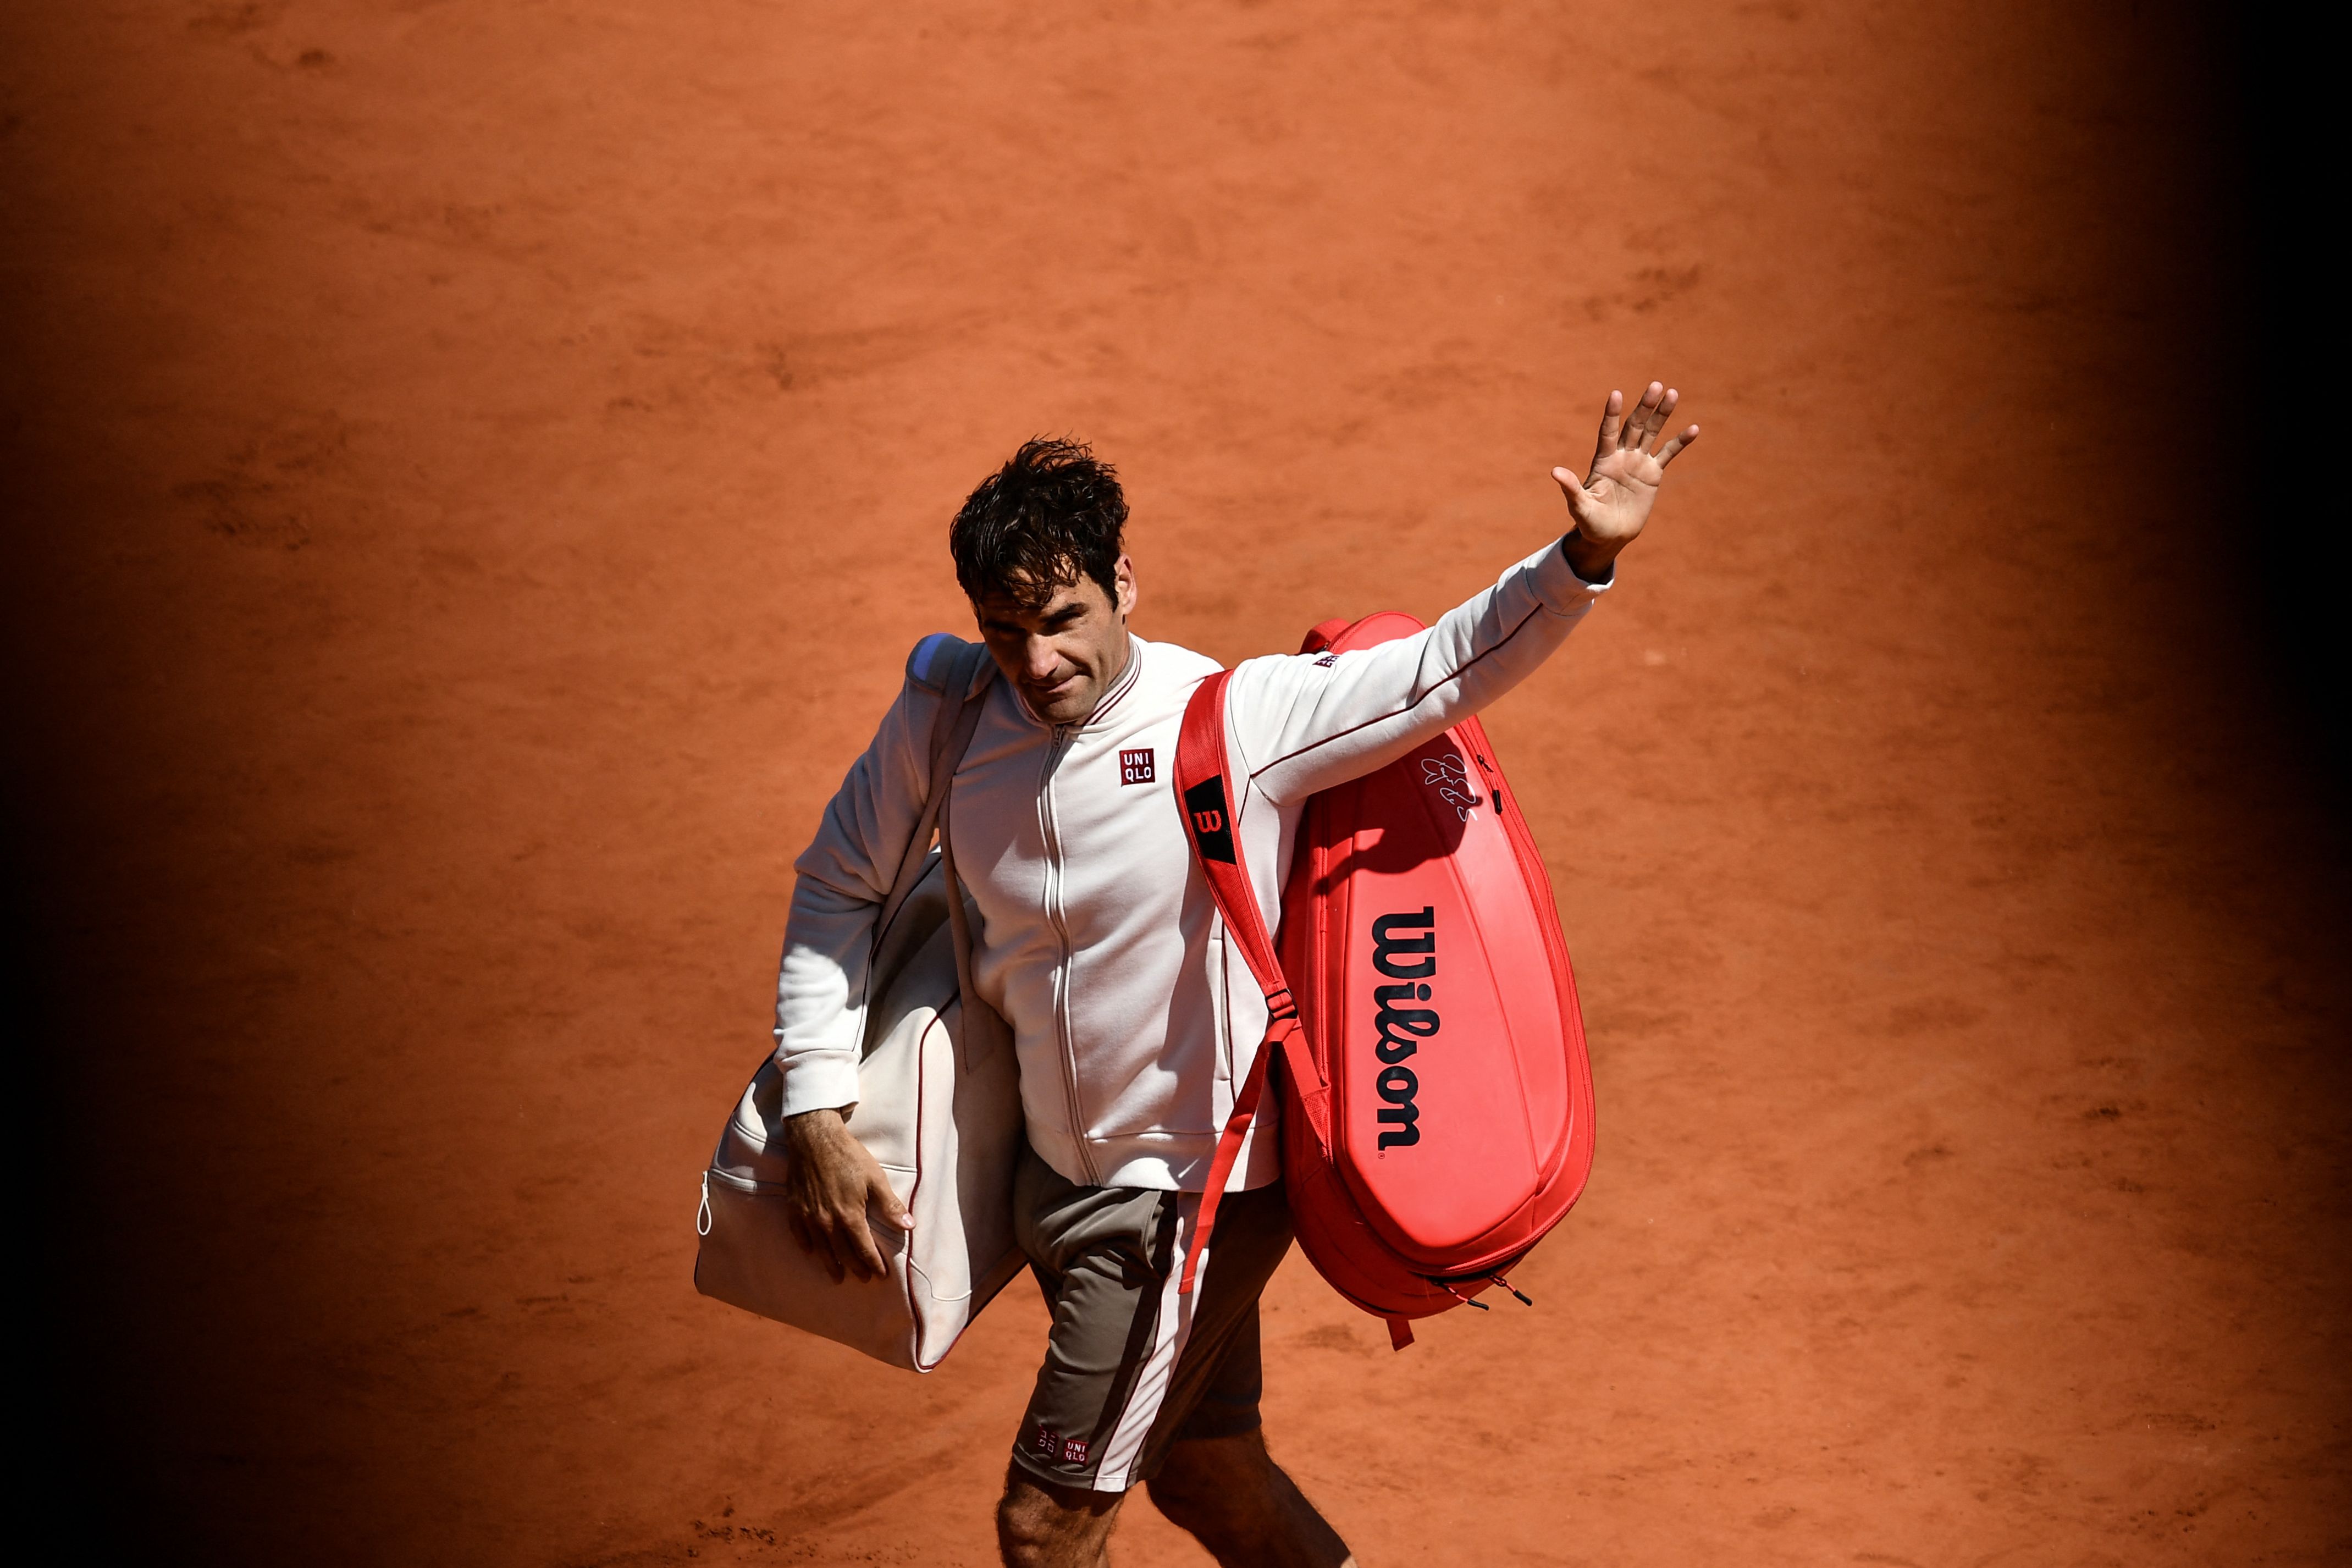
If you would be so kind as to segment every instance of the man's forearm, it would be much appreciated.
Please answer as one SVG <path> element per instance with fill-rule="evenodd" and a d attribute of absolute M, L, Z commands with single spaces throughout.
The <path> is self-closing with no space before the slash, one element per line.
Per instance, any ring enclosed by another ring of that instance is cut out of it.
<path fill-rule="evenodd" d="M 1562 540 L 1555 542 L 1506 573 L 1497 584 L 1447 613 L 1427 632 L 1328 660 L 1285 658 L 1248 661 L 1237 670 L 1229 711 L 1240 752 L 1255 786 L 1272 800 L 1297 799 L 1370 772 L 1491 701 L 1527 675 L 1561 642 L 1612 574 L 1606 565 L 1594 568 L 1598 581 L 1579 572 Z"/>
<path fill-rule="evenodd" d="M 783 1115 L 853 1104 L 858 1097 L 857 1067 L 866 1014 L 866 973 L 878 905 L 841 893 L 803 876 L 795 887 L 778 978 L 774 1056 L 783 1078 Z"/>
<path fill-rule="evenodd" d="M 796 876 L 779 970 L 773 1053 L 783 1078 L 785 1114 L 855 1102 L 875 922 L 922 809 L 926 769 L 916 739 L 928 731 L 931 710 L 911 679 L 826 806 L 816 836 L 794 863 Z"/>

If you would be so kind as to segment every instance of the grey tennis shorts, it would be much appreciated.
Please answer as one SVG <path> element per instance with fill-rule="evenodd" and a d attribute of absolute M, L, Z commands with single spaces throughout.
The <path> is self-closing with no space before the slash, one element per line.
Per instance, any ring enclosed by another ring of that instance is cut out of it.
<path fill-rule="evenodd" d="M 1239 1435 L 1258 1427 L 1261 1373 L 1258 1298 L 1293 1240 L 1291 1218 L 1281 1184 L 1224 1194 L 1192 1293 L 1179 1295 L 1181 1271 L 1199 1210 L 1200 1194 L 1075 1185 L 1024 1147 L 1015 1179 L 1015 1227 L 1053 1316 L 1047 1352 L 1015 1444 L 1013 1462 L 1034 1479 L 1062 1487 L 1117 1493 L 1156 1473 L 1170 1446 L 1177 1440 Z"/>

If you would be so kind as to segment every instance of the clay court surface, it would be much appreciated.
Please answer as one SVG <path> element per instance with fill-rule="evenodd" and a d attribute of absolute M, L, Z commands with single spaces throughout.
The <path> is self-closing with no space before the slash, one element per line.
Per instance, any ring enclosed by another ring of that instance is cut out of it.
<path fill-rule="evenodd" d="M 930 1378 L 895 1373 L 693 1294 L 695 1184 L 723 1113 L 760 1054 L 795 855 L 923 632 L 968 625 L 943 552 L 954 504 L 1024 436 L 1076 432 L 1122 468 L 1143 595 L 1138 629 L 1237 660 L 1334 614 L 1443 611 L 1562 526 L 1549 465 L 1584 462 L 1601 395 L 1662 374 L 1705 427 L 1604 607 L 1487 721 L 1549 860 L 1592 1031 L 1601 1144 L 1586 1199 L 1517 1278 L 1538 1306 L 1446 1316 L 1402 1355 L 1293 1256 L 1266 1301 L 1271 1443 L 1371 1567 L 1402 1564 L 2298 1565 L 2351 1559 L 2341 849 L 2286 745 L 2212 520 L 2238 504 L 2210 445 L 2238 419 L 2206 38 L 2164 9 L 1812 2 L 1659 7 L 411 3 L 13 6 L 4 25 L 13 738 L 59 1159 L 32 1193 L 65 1261 L 16 1277 L 65 1323 L 83 1552 L 249 1563 L 992 1563 L 989 1517 L 1044 1324 L 1024 1280 Z M 1139 1500 L 1114 1544 L 1124 1564 L 1206 1562 Z"/>

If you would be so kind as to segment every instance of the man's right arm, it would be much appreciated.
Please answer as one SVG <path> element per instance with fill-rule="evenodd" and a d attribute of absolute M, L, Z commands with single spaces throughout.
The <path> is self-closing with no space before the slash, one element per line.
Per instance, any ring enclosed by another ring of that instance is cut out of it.
<path fill-rule="evenodd" d="M 923 806 L 929 781 L 923 749 L 938 697 L 910 678 L 825 807 L 818 831 L 794 864 L 796 876 L 779 970 L 774 1033 L 776 1060 L 783 1079 L 783 1114 L 846 1107 L 857 1100 L 857 1069 L 866 1014 L 867 974 L 877 919 Z"/>
<path fill-rule="evenodd" d="M 1675 390 L 1653 381 L 1633 409 L 1613 391 L 1603 407 L 1591 473 L 1582 483 L 1564 466 L 1551 471 L 1566 500 L 1572 526 L 1566 534 L 1505 573 L 1498 582 L 1413 636 L 1343 654 L 1250 659 L 1235 668 L 1227 713 L 1236 753 L 1255 790 L 1277 802 L 1302 798 L 1385 765 L 1489 703 L 1521 680 L 1558 647 L 1614 579 L 1614 559 L 1643 531 L 1668 463 L 1699 435 L 1695 424 L 1669 438 L 1664 433 L 1680 397 Z"/>
<path fill-rule="evenodd" d="M 930 643 L 918 648 L 899 696 L 828 804 L 816 837 L 799 858 L 777 988 L 774 1055 L 782 1076 L 783 1128 L 791 1156 L 787 1205 L 795 1237 L 835 1278 L 880 1276 L 885 1267 L 868 1216 L 869 1208 L 902 1230 L 911 1224 L 877 1162 L 849 1132 L 842 1113 L 856 1102 L 875 924 L 924 806 L 929 783 L 927 743 L 940 695 L 916 669 Z"/>

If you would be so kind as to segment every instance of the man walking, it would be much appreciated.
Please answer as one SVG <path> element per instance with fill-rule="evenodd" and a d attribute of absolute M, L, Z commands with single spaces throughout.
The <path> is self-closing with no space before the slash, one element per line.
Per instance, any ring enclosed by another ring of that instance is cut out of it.
<path fill-rule="evenodd" d="M 1186 701 L 1214 661 L 1129 632 L 1137 577 L 1122 544 L 1127 507 L 1112 469 L 1076 443 L 1033 441 L 971 494 L 950 530 L 957 574 L 999 673 L 954 778 L 950 848 L 977 910 L 971 984 L 1013 1035 L 1028 1142 L 1014 1181 L 1015 1226 L 1053 1316 L 1045 1358 L 1016 1438 L 997 1522 L 1004 1561 L 1020 1568 L 1099 1565 L 1123 1494 L 1135 1483 L 1223 1563 L 1337 1568 L 1353 1557 L 1267 1452 L 1259 1429 L 1258 1296 L 1291 1242 L 1270 1096 L 1244 1143 L 1192 1295 L 1176 1289 L 1217 1138 L 1267 1023 L 1263 996 L 1224 934 L 1168 792 Z M 1654 382 L 1631 410 L 1612 392 L 1589 475 L 1555 468 L 1572 527 L 1423 633 L 1348 654 L 1258 658 L 1236 668 L 1226 700 L 1235 824 L 1262 906 L 1273 912 L 1307 798 L 1383 766 L 1501 696 L 1556 648 L 1613 579 L 1614 557 L 1643 531 L 1667 463 L 1699 434 L 1695 425 L 1662 440 L 1678 395 Z M 928 737 L 954 639 L 932 637 L 914 650 L 904 688 L 799 860 L 779 986 L 777 1035 L 796 1231 L 838 1278 L 884 1272 L 873 1226 L 909 1224 L 878 1165 L 849 1132 L 874 921 L 926 802 Z"/>

